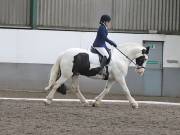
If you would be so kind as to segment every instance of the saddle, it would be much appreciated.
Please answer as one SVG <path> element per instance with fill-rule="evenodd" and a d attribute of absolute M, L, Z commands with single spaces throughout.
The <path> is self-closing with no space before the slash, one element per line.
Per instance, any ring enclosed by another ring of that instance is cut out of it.
<path fill-rule="evenodd" d="M 91 52 L 95 54 L 98 54 L 100 63 L 101 63 L 103 57 L 92 45 L 91 47 Z M 110 63 L 111 58 L 112 54 L 111 55 L 111 50 L 107 48 L 105 48 L 109 55 L 109 59 L 108 57 L 106 65 Z"/>

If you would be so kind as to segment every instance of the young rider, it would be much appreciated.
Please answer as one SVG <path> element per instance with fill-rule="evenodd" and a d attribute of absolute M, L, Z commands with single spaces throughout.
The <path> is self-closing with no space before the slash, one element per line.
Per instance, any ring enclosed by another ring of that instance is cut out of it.
<path fill-rule="evenodd" d="M 103 69 L 103 68 L 107 63 L 107 61 L 109 57 L 109 55 L 107 51 L 107 47 L 105 42 L 107 42 L 111 45 L 115 47 L 117 47 L 117 45 L 107 37 L 108 33 L 108 29 L 112 28 L 111 27 L 111 17 L 108 15 L 102 15 L 100 21 L 100 25 L 98 29 L 96 38 L 93 44 L 93 46 L 103 57 L 103 59 L 101 61 L 101 69 Z"/>

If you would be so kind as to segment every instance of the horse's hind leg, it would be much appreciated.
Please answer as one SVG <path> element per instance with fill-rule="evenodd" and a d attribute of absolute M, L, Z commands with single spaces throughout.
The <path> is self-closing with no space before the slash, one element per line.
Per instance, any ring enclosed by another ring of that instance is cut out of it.
<path fill-rule="evenodd" d="M 47 99 L 46 103 L 49 104 L 51 103 L 53 98 L 54 98 L 54 95 L 57 89 L 64 83 L 65 83 L 65 81 L 69 78 L 62 76 L 56 81 L 56 84 L 55 82 L 54 86 L 46 98 Z"/>
<path fill-rule="evenodd" d="M 56 81 L 60 76 L 61 74 L 59 61 L 57 60 L 56 62 L 51 69 L 49 83 L 47 87 L 45 89 L 46 91 L 52 88 L 54 85 Z"/>
<path fill-rule="evenodd" d="M 55 78 L 50 78 L 48 86 L 43 89 L 46 91 L 47 91 L 51 89 L 54 85 L 56 82 L 56 78 L 59 78 L 57 77 L 61 75 L 54 75 L 53 77 Z"/>
<path fill-rule="evenodd" d="M 72 90 L 77 96 L 80 100 L 80 101 L 84 106 L 88 106 L 90 104 L 88 102 L 81 92 L 79 88 L 79 76 L 73 76 L 72 79 Z"/>

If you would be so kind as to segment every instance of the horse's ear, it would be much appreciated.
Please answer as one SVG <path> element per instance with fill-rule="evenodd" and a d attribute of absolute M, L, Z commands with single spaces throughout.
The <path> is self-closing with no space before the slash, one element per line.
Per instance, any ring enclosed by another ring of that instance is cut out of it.
<path fill-rule="evenodd" d="M 148 47 L 150 46 L 146 47 L 146 54 L 149 54 L 149 51 L 150 47 Z"/>
<path fill-rule="evenodd" d="M 142 52 L 142 54 L 146 54 L 146 49 L 143 49 Z"/>
<path fill-rule="evenodd" d="M 148 54 L 149 52 L 150 47 L 148 46 L 149 47 L 145 47 L 147 48 L 142 50 L 142 54 Z"/>

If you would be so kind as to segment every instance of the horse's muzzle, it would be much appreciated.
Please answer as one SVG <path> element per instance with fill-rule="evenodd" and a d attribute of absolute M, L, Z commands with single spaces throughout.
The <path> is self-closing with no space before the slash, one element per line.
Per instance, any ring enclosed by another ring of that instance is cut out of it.
<path fill-rule="evenodd" d="M 137 73 L 141 76 L 144 74 L 145 70 L 145 68 L 141 67 L 142 68 L 137 68 L 135 69 L 136 73 Z"/>

